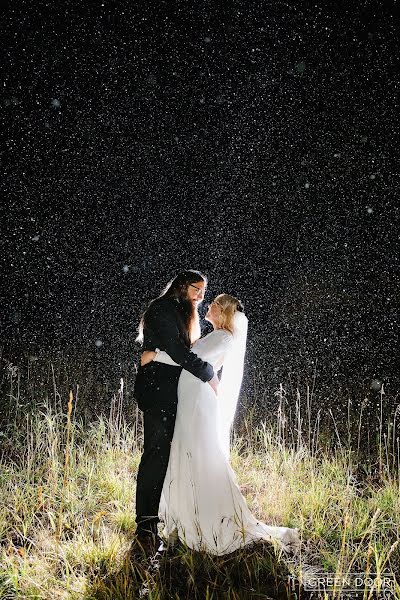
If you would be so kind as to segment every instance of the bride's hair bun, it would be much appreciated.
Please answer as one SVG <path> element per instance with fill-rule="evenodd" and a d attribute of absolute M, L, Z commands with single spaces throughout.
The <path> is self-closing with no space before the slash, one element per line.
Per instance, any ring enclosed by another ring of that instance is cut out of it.
<path fill-rule="evenodd" d="M 237 305 L 236 310 L 240 312 L 244 312 L 244 308 L 242 302 L 239 300 Z"/>

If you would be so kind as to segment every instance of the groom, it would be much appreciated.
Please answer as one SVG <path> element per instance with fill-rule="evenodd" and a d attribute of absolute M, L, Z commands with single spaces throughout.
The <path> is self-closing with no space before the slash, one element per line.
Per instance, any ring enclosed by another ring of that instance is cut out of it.
<path fill-rule="evenodd" d="M 191 337 L 199 337 L 200 333 L 197 308 L 203 298 L 208 279 L 198 271 L 188 270 L 180 273 L 168 283 L 161 295 L 150 303 L 140 322 L 137 341 L 143 342 L 143 351 L 165 350 L 180 367 L 156 362 L 152 362 L 139 366 L 133 391 L 139 407 L 143 411 L 144 427 L 144 449 L 138 471 L 136 494 L 136 537 L 133 548 L 137 555 L 143 553 L 147 556 L 153 555 L 162 544 L 157 532 L 159 506 L 165 475 L 167 470 L 176 417 L 178 381 L 183 367 L 204 382 L 208 382 L 216 392 L 219 380 L 211 364 L 202 360 L 194 353 L 190 351 Z"/>

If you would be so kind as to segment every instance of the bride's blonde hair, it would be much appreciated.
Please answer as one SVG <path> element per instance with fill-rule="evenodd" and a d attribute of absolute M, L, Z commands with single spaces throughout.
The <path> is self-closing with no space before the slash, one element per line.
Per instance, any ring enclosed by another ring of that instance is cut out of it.
<path fill-rule="evenodd" d="M 236 311 L 244 312 L 244 308 L 242 302 L 237 298 L 228 294 L 220 294 L 213 300 L 221 306 L 221 312 L 220 327 L 232 333 L 233 333 L 234 329 L 234 316 Z"/>

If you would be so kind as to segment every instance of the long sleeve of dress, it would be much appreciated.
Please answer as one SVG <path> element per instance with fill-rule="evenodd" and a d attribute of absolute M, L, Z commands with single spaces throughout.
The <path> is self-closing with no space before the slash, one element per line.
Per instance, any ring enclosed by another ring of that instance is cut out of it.
<path fill-rule="evenodd" d="M 228 332 L 224 330 L 215 330 L 203 338 L 199 339 L 192 347 L 195 352 L 201 359 L 206 361 L 212 365 L 216 372 L 223 364 L 224 358 L 232 342 L 232 335 Z M 159 351 L 154 359 L 154 361 L 172 365 L 177 365 L 178 363 L 174 361 L 168 353 L 164 351 Z"/>
<path fill-rule="evenodd" d="M 173 360 L 167 352 L 159 350 L 156 349 L 157 353 L 154 359 L 152 360 L 158 362 L 175 366 L 179 366 L 179 364 Z"/>
<path fill-rule="evenodd" d="M 146 323 L 150 330 L 156 332 L 161 348 L 167 352 L 176 363 L 206 383 L 214 377 L 214 371 L 211 364 L 201 359 L 184 344 L 181 338 L 178 326 L 176 309 L 170 303 L 166 301 L 162 303 L 154 303 L 148 310 L 146 314 Z"/>

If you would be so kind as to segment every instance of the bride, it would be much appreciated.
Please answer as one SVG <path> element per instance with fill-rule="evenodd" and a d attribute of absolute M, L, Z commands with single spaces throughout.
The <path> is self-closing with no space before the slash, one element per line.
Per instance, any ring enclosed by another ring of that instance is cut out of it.
<path fill-rule="evenodd" d="M 159 515 L 165 524 L 163 535 L 170 541 L 178 537 L 191 549 L 218 555 L 227 554 L 255 541 L 266 540 L 290 552 L 300 545 L 298 529 L 268 525 L 256 519 L 250 511 L 237 483 L 236 476 L 229 462 L 229 450 L 230 430 L 233 420 L 242 380 L 248 321 L 239 300 L 227 294 L 219 294 L 210 305 L 205 318 L 213 325 L 213 331 L 193 344 L 192 349 L 199 357 L 213 365 L 215 373 L 223 367 L 217 395 L 211 387 L 184 369 L 181 373 L 178 385 L 178 403 L 176 420 L 169 461 L 159 507 Z M 154 352 L 148 351 L 142 355 L 146 362 L 153 360 L 172 365 L 177 365 L 165 351 Z"/>

